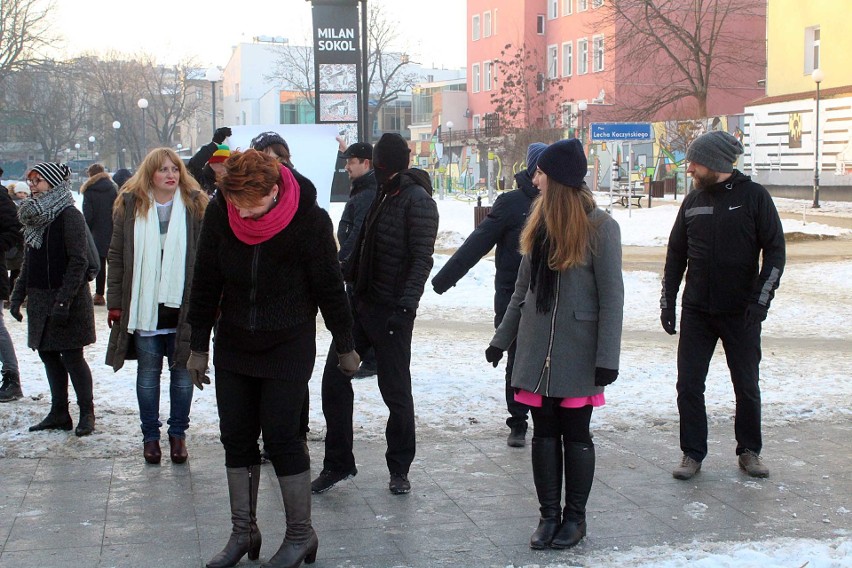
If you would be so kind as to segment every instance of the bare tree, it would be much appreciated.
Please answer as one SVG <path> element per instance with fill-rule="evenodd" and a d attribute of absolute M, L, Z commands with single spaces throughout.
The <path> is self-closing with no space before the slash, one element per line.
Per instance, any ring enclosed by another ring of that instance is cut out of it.
<path fill-rule="evenodd" d="M 313 53 L 313 48 L 308 46 L 285 46 L 275 61 L 275 66 L 272 73 L 264 77 L 266 80 L 280 81 L 285 89 L 299 93 L 304 100 L 313 108 L 314 102 L 315 79 Z"/>
<path fill-rule="evenodd" d="M 3 0 L 0 4 L 0 82 L 12 72 L 37 63 L 42 49 L 52 44 L 55 38 L 50 35 L 50 18 L 54 9 L 53 1 L 48 0 Z"/>
<path fill-rule="evenodd" d="M 630 105 L 623 105 L 619 113 L 621 118 L 627 120 L 650 120 L 664 110 L 670 118 L 698 118 L 707 116 L 712 91 L 742 92 L 744 101 L 757 95 L 756 79 L 762 77 L 765 66 L 765 50 L 761 39 L 763 34 L 747 33 L 756 28 L 763 31 L 762 19 L 765 14 L 765 0 L 611 0 L 607 0 L 602 9 L 602 25 L 616 30 L 614 45 L 619 88 L 618 99 L 630 100 Z M 756 82 L 747 82 L 753 76 Z"/>

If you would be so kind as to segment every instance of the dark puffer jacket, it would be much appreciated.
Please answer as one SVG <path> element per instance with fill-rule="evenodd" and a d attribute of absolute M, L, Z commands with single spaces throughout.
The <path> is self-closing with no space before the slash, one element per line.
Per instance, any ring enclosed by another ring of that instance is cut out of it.
<path fill-rule="evenodd" d="M 785 267 L 785 242 L 782 225 L 772 198 L 764 187 L 752 181 L 750 177 L 736 170 L 729 179 L 709 189 L 697 189 L 687 195 L 679 211 L 669 239 L 662 290 L 661 309 L 674 308 L 681 280 L 686 269 L 686 282 L 682 302 L 685 307 L 712 314 L 743 313 L 750 302 L 768 309 Z M 761 254 L 763 264 L 758 271 Z"/>
<path fill-rule="evenodd" d="M 374 172 L 372 170 L 353 180 L 349 199 L 345 206 L 338 226 L 337 235 L 339 246 L 338 257 L 342 264 L 345 273 L 346 267 L 346 262 L 354 249 L 357 238 L 366 216 L 377 194 L 377 186 Z"/>
<path fill-rule="evenodd" d="M 294 217 L 286 227 L 267 241 L 251 246 L 239 240 L 230 227 L 226 201 L 220 194 L 212 200 L 205 214 L 198 246 L 188 320 L 192 327 L 191 348 L 196 351 L 207 351 L 212 328 L 215 321 L 217 330 L 214 364 L 223 353 L 224 345 L 230 344 L 229 350 L 244 353 L 273 350 L 293 335 L 313 326 L 319 309 L 340 353 L 355 349 L 351 333 L 352 317 L 339 266 L 331 219 L 316 203 L 316 188 L 306 177 L 291 169 L 300 187 L 299 205 Z M 286 366 L 287 362 L 259 355 L 242 361 L 240 372 L 257 376 L 277 376 L 269 366 Z M 215 318 L 220 308 L 221 313 L 217 323 Z"/>
<path fill-rule="evenodd" d="M 431 182 L 427 172 L 413 168 L 401 172 L 381 189 L 368 214 L 347 268 L 347 281 L 354 283 L 354 294 L 356 298 L 380 304 L 416 311 L 433 264 L 434 245 L 437 234 L 439 217 L 436 203 L 433 199 Z"/>
<path fill-rule="evenodd" d="M 83 194 L 83 214 L 94 239 L 100 257 L 107 257 L 109 250 L 113 228 L 112 209 L 117 196 L 117 187 L 108 174 L 103 172 L 89 178 L 80 189 Z"/>
<path fill-rule="evenodd" d="M 522 170 L 515 176 L 519 189 L 502 194 L 495 201 L 489 214 L 476 228 L 433 279 L 432 283 L 437 293 L 441 294 L 453 286 L 486 254 L 496 245 L 495 262 L 496 267 L 494 308 L 495 312 L 495 326 L 499 325 L 504 315 L 514 290 L 522 255 L 519 250 L 520 235 L 533 202 L 540 192 L 532 183 L 526 171 Z"/>

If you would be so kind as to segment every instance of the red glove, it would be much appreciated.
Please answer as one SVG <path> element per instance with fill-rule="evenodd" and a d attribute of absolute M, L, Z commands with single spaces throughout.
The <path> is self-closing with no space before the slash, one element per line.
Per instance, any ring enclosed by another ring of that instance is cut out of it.
<path fill-rule="evenodd" d="M 108 309 L 108 328 L 112 328 L 114 323 L 119 323 L 122 315 L 122 309 Z"/>

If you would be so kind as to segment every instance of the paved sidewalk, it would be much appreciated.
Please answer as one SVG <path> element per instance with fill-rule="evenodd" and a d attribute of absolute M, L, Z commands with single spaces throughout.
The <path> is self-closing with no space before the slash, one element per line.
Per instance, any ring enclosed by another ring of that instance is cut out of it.
<path fill-rule="evenodd" d="M 852 526 L 851 423 L 802 422 L 768 430 L 763 454 L 772 474 L 768 480 L 754 480 L 737 471 L 731 428 L 717 426 L 701 474 L 689 482 L 674 480 L 669 472 L 679 459 L 676 432 L 654 429 L 596 433 L 598 469 L 589 504 L 589 535 L 575 550 L 532 552 L 527 543 L 539 516 L 530 469 L 529 448 L 506 448 L 503 431 L 491 438 L 461 439 L 448 443 L 422 440 L 410 476 L 414 490 L 407 496 L 393 496 L 388 492 L 383 443 L 356 441 L 359 475 L 314 498 L 313 520 L 321 542 L 316 567 L 495 567 L 583 563 L 586 556 L 629 547 L 723 540 L 746 541 L 779 537 L 832 538 L 851 535 Z M 230 528 L 223 455 L 220 445 L 190 443 L 190 461 L 184 465 L 146 466 L 139 457 L 89 460 L 0 459 L 0 567 L 200 567 L 225 544 Z M 260 561 L 266 561 L 277 549 L 284 531 L 284 514 L 272 466 L 264 466 L 258 515 L 264 538 Z M 311 441 L 315 474 L 321 465 L 322 443 Z M 239 566 L 260 565 L 243 559 Z"/>

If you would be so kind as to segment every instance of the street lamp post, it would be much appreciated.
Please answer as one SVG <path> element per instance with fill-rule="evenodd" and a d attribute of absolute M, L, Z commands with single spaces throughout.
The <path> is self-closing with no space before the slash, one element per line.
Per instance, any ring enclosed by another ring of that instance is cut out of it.
<path fill-rule="evenodd" d="M 75 161 L 79 162 L 79 150 L 81 146 L 80 143 L 75 143 L 74 148 L 75 146 L 76 153 L 75 157 Z"/>
<path fill-rule="evenodd" d="M 90 135 L 88 138 L 89 145 L 88 147 L 90 156 L 95 155 L 94 150 L 96 139 L 94 135 Z"/>
<path fill-rule="evenodd" d="M 580 101 L 578 104 L 578 108 L 580 115 L 580 140 L 583 147 L 585 146 L 585 123 L 584 116 L 588 106 L 586 101 Z"/>
<path fill-rule="evenodd" d="M 206 71 L 206 78 L 211 84 L 212 110 L 212 127 L 214 134 L 216 129 L 216 83 L 221 80 L 221 74 L 218 68 L 212 67 Z"/>
<path fill-rule="evenodd" d="M 820 208 L 819 197 L 819 172 L 820 168 L 819 153 L 819 132 L 820 124 L 819 120 L 820 104 L 820 84 L 824 79 L 824 73 L 818 68 L 812 72 L 812 78 L 816 85 L 816 110 L 814 132 L 815 149 L 814 152 L 815 159 L 814 172 L 814 178 L 813 201 L 812 208 Z"/>
<path fill-rule="evenodd" d="M 452 129 L 455 124 L 451 121 L 447 121 L 446 126 L 448 130 L 448 173 L 448 190 L 452 191 L 452 167 L 453 163 L 452 140 Z"/>
<path fill-rule="evenodd" d="M 147 152 L 146 131 L 145 112 L 149 105 L 148 100 L 144 98 L 140 98 L 137 102 L 137 106 L 141 109 L 142 113 L 142 153 L 144 156 Z"/>
<path fill-rule="evenodd" d="M 120 146 L 119 134 L 119 130 L 121 126 L 120 122 L 116 120 L 111 124 L 115 131 L 116 151 L 117 168 L 124 168 L 123 159 Z"/>

